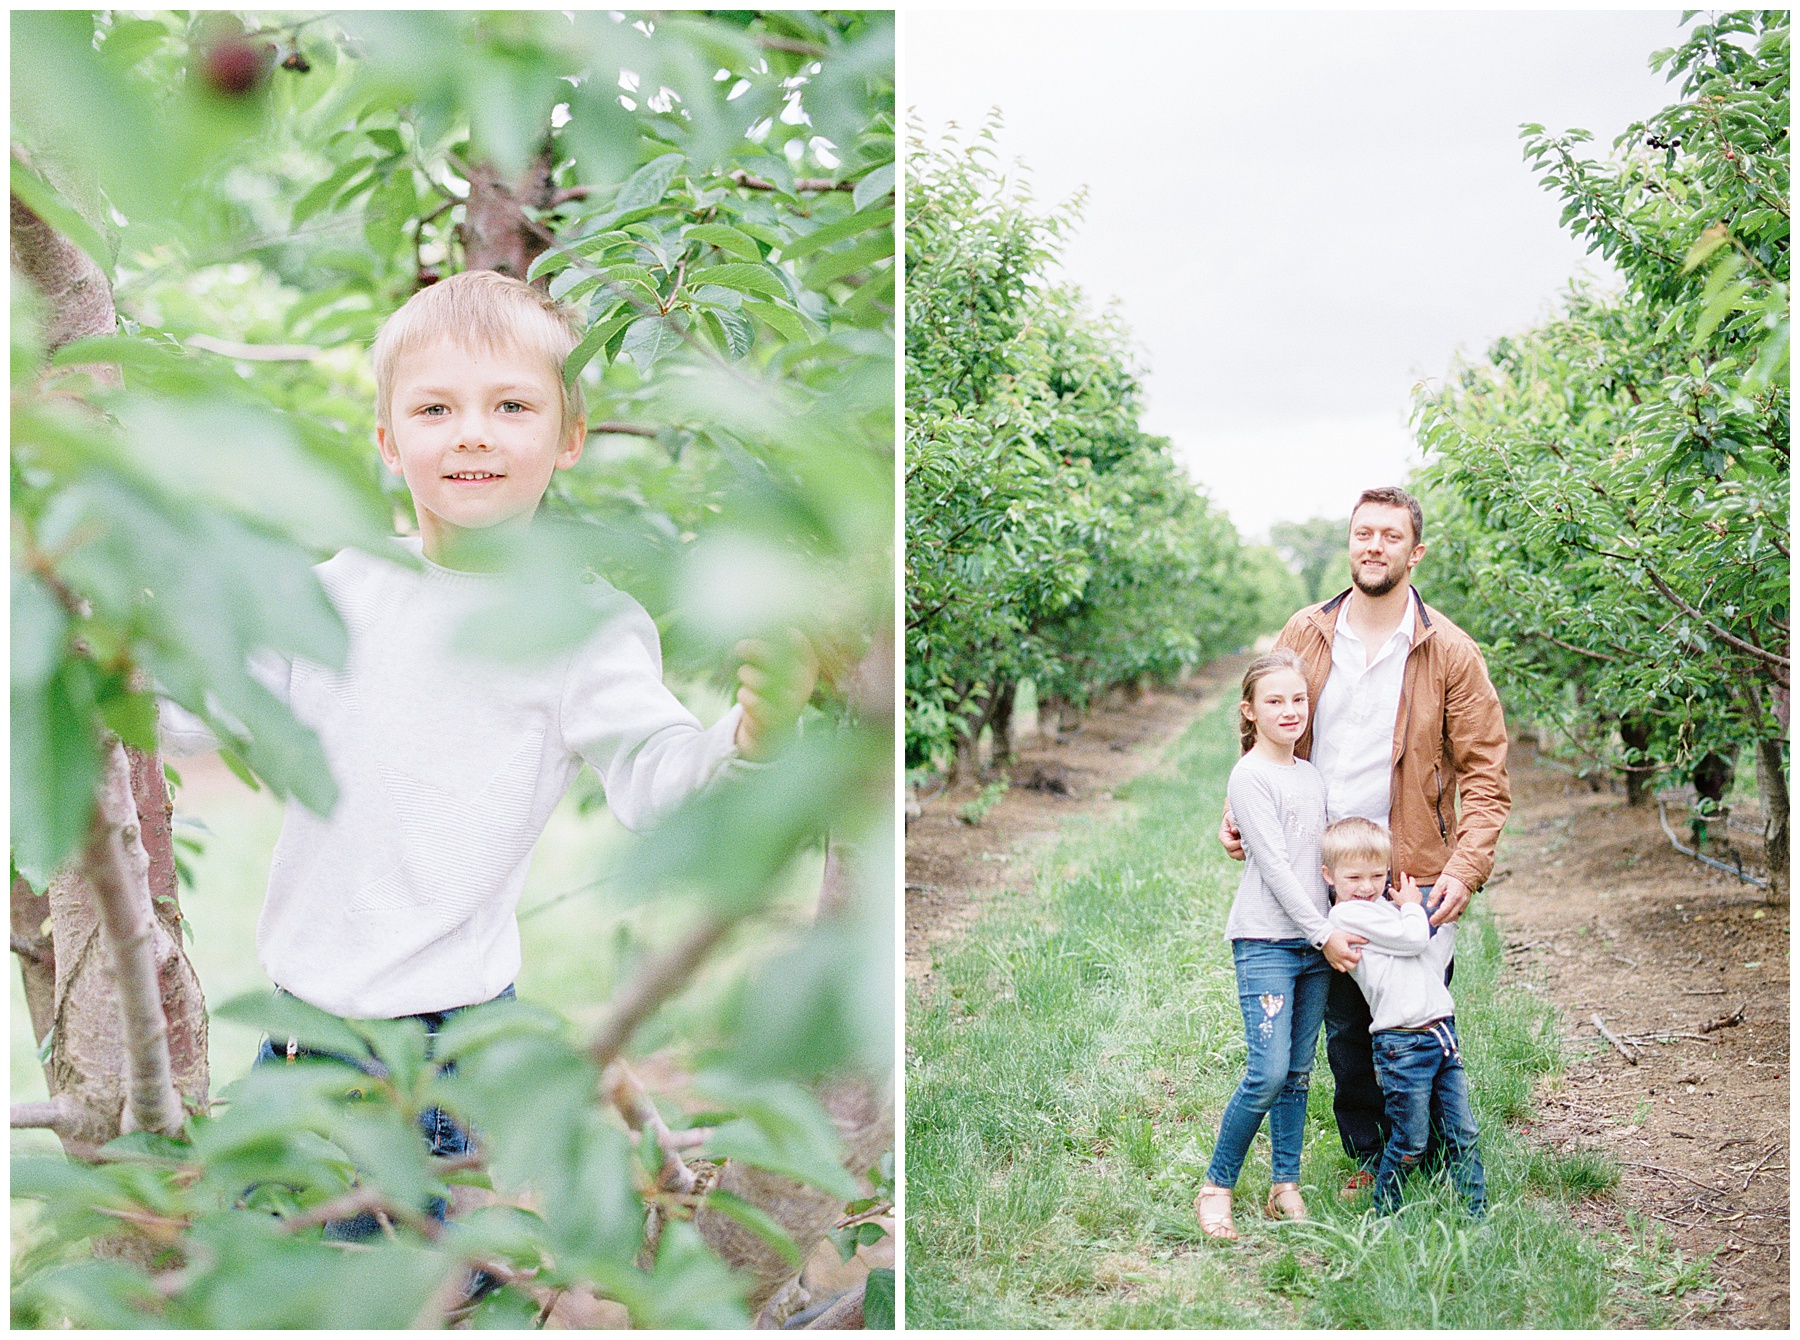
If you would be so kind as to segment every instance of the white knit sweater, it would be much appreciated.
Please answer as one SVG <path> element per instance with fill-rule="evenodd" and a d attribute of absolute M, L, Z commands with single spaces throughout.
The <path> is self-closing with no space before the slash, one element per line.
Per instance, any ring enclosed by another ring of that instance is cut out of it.
<path fill-rule="evenodd" d="M 1456 926 L 1450 922 L 1432 933 L 1426 913 L 1419 904 L 1399 905 L 1384 899 L 1359 900 L 1345 898 L 1333 905 L 1329 915 L 1330 927 L 1366 937 L 1359 963 L 1351 973 L 1371 1007 L 1371 1033 L 1393 1028 L 1417 1028 L 1454 1015 L 1454 1003 L 1443 977 L 1454 952 Z"/>
<path fill-rule="evenodd" d="M 646 828 L 710 780 L 735 754 L 734 738 L 741 708 L 705 729 L 662 683 L 658 630 L 639 604 L 601 584 L 596 591 L 613 612 L 595 634 L 573 652 L 527 667 L 468 658 L 451 650 L 464 617 L 492 596 L 494 579 L 425 563 L 423 572 L 348 549 L 316 569 L 347 627 L 350 647 L 342 672 L 297 658 L 272 685 L 319 735 L 340 793 L 328 819 L 290 800 L 273 858 L 257 938 L 260 963 L 274 983 L 315 1006 L 347 1018 L 380 1018 L 436 1011 L 491 999 L 516 978 L 521 960 L 516 910 L 533 846 L 585 760 L 599 773 L 610 810 L 630 830 Z M 171 720 L 163 741 L 173 754 L 217 746 L 190 730 Z"/>

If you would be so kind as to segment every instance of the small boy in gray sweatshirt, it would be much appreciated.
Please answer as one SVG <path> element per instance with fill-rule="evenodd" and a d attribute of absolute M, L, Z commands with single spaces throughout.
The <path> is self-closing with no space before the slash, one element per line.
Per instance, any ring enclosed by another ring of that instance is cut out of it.
<path fill-rule="evenodd" d="M 1390 1134 L 1375 1176 L 1374 1205 L 1383 1214 L 1398 1210 L 1404 1177 L 1417 1165 L 1434 1131 L 1471 1215 L 1479 1219 L 1485 1211 L 1485 1181 L 1454 1022 L 1454 1002 L 1443 979 L 1454 950 L 1455 923 L 1431 928 L 1416 882 L 1404 873 L 1388 902 L 1390 843 L 1386 830 L 1366 818 L 1348 818 L 1329 825 L 1321 840 L 1322 874 L 1335 893 L 1329 923 L 1368 941 L 1352 975 L 1369 1003 L 1375 1070 L 1384 1096 Z"/>

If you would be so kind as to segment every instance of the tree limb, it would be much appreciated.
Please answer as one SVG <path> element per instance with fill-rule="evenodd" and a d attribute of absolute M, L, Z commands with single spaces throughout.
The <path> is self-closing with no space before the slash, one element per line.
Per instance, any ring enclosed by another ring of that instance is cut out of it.
<path fill-rule="evenodd" d="M 589 427 L 587 431 L 588 435 L 605 434 L 631 435 L 654 439 L 660 435 L 660 429 L 653 427 L 617 421 L 603 421 Z"/>
<path fill-rule="evenodd" d="M 114 738 L 107 746 L 97 809 L 83 861 L 97 905 L 102 938 L 110 950 L 121 1007 L 128 1075 L 127 1110 L 135 1127 L 169 1135 L 179 1134 L 183 1120 L 182 1105 L 172 1077 L 167 1028 L 153 948 L 153 921 L 148 860 L 131 786 L 129 764 L 123 744 Z"/>
<path fill-rule="evenodd" d="M 588 1049 L 591 1058 L 601 1073 L 616 1060 L 635 1031 L 655 1009 L 686 986 L 692 975 L 735 923 L 736 918 L 709 914 L 672 950 L 653 962 L 620 992 L 613 1010 L 598 1030 Z"/>
<path fill-rule="evenodd" d="M 1647 577 L 1668 600 L 1689 617 L 1699 620 L 1722 641 L 1783 672 L 1776 680 L 1786 685 L 1789 658 L 1765 650 L 1733 635 L 1684 600 L 1647 564 L 1642 568 Z"/>
<path fill-rule="evenodd" d="M 836 190 L 851 191 L 855 190 L 855 183 L 848 181 L 834 181 L 828 178 L 795 178 L 793 188 L 795 192 L 823 192 Z M 742 169 L 736 169 L 727 176 L 735 185 L 754 190 L 774 191 L 782 189 L 775 183 L 753 175 Z"/>
<path fill-rule="evenodd" d="M 1526 631 L 1519 636 L 1529 639 L 1546 641 L 1571 652 L 1600 661 L 1617 664 L 1617 657 L 1580 647 L 1544 633 Z"/>
<path fill-rule="evenodd" d="M 78 1116 L 73 1103 L 62 1095 L 46 1101 L 14 1103 L 11 1108 L 11 1129 L 48 1129 L 61 1135 L 73 1132 L 78 1124 Z"/>
<path fill-rule="evenodd" d="M 698 1179 L 681 1157 L 674 1134 L 667 1126 L 646 1090 L 625 1062 L 619 1060 L 614 1062 L 610 1073 L 613 1081 L 609 1088 L 611 1100 L 633 1129 L 654 1140 L 664 1157 L 658 1177 L 658 1187 L 690 1195 L 696 1190 Z"/>

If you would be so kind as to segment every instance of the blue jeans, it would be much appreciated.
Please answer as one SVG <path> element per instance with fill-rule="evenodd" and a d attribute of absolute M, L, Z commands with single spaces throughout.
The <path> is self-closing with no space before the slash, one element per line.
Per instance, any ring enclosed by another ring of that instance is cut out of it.
<path fill-rule="evenodd" d="M 1310 1077 L 1331 971 L 1321 953 L 1303 940 L 1277 941 L 1238 939 L 1231 941 L 1248 1046 L 1247 1073 L 1226 1106 L 1207 1177 L 1214 1186 L 1234 1187 L 1249 1147 L 1266 1113 L 1269 1117 L 1273 1182 L 1297 1182 Z"/>
<path fill-rule="evenodd" d="M 452 1157 L 467 1153 L 474 1146 L 470 1134 L 441 1109 L 433 1106 L 419 1113 L 419 1126 L 431 1156 Z M 371 1054 L 362 1058 L 292 1046 L 277 1050 L 272 1040 L 264 1035 L 254 1064 L 259 1066 L 306 1058 L 328 1059 L 346 1064 L 371 1075 L 383 1074 L 380 1062 Z M 348 1218 L 328 1221 L 324 1226 L 324 1238 L 335 1241 L 359 1241 L 378 1236 L 382 1228 L 374 1213 L 366 1211 Z M 468 1006 L 410 1016 L 426 1024 L 426 1057 L 431 1058 L 436 1036 L 447 1021 Z M 448 1206 L 442 1197 L 432 1197 L 426 1208 L 431 1217 L 445 1222 Z M 515 988 L 509 984 L 494 1000 L 515 999 Z M 455 1062 L 449 1062 L 440 1068 L 444 1074 L 454 1074 Z M 276 987 L 276 994 L 288 994 Z"/>
<path fill-rule="evenodd" d="M 1470 1107 L 1466 1080 L 1453 1019 L 1446 1019 L 1423 1030 L 1389 1029 L 1372 1034 L 1374 1063 L 1384 1097 L 1390 1132 L 1376 1175 L 1373 1201 L 1378 1212 L 1391 1213 L 1399 1208 L 1403 1179 L 1419 1164 L 1434 1136 L 1472 1216 L 1479 1219 L 1485 1211 L 1485 1177 L 1478 1150 L 1478 1132 Z"/>

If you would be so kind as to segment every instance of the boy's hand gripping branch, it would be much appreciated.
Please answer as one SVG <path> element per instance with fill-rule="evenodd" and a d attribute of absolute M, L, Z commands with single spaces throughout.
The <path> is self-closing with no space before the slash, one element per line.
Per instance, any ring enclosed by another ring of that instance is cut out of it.
<path fill-rule="evenodd" d="M 809 640 L 796 630 L 789 630 L 784 646 L 753 638 L 740 643 L 733 651 L 744 660 L 738 672 L 737 700 L 744 710 L 734 739 L 741 756 L 752 761 L 762 761 L 777 752 L 792 735 L 799 713 L 810 698 L 818 677 L 818 658 Z"/>

